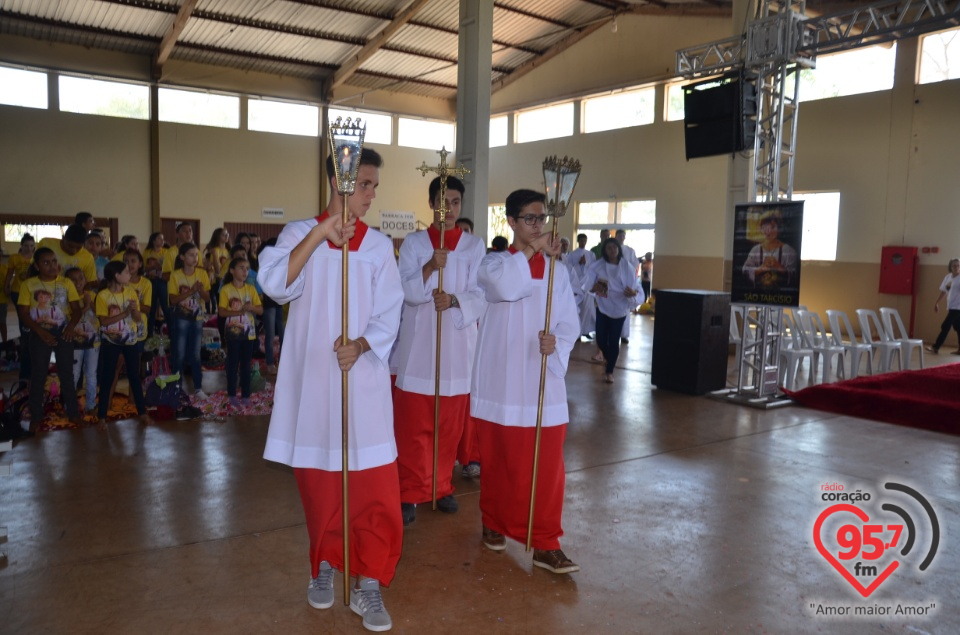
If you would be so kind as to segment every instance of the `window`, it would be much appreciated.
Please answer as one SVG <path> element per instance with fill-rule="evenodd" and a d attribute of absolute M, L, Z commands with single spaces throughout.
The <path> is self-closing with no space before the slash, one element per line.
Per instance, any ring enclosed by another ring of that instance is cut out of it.
<path fill-rule="evenodd" d="M 590 133 L 621 128 L 651 124 L 654 120 L 654 109 L 655 89 L 651 87 L 607 96 L 587 99 L 583 100 L 583 121 L 582 128 L 584 133 Z"/>
<path fill-rule="evenodd" d="M 0 104 L 33 108 L 47 109 L 48 105 L 47 77 L 45 73 L 0 66 Z"/>
<path fill-rule="evenodd" d="M 490 205 L 488 208 L 488 215 L 487 232 L 488 246 L 494 237 L 499 236 L 503 236 L 507 238 L 508 244 L 512 244 L 513 240 L 513 232 L 509 225 L 506 217 L 504 205 Z"/>
<path fill-rule="evenodd" d="M 803 69 L 801 73 L 799 98 L 801 102 L 891 89 L 893 85 L 896 48 L 895 43 L 889 46 L 873 46 L 817 57 L 817 69 Z"/>
<path fill-rule="evenodd" d="M 455 143 L 455 129 L 452 123 L 421 120 L 400 117 L 398 127 L 398 144 L 401 146 L 428 149 L 438 151 L 445 147 L 448 151 L 453 151 Z"/>
<path fill-rule="evenodd" d="M 801 260 L 835 261 L 837 253 L 840 196 L 840 192 L 823 192 L 819 193 L 794 193 L 793 200 L 800 200 L 804 201 Z"/>
<path fill-rule="evenodd" d="M 539 140 L 569 136 L 573 135 L 573 102 L 522 112 L 516 115 L 516 131 L 515 136 L 518 143 L 530 142 Z"/>
<path fill-rule="evenodd" d="M 195 91 L 160 88 L 158 97 L 159 103 L 159 121 L 239 129 L 239 97 Z"/>
<path fill-rule="evenodd" d="M 67 226 L 63 226 L 54 224 L 4 224 L 4 241 L 10 243 L 15 243 L 18 247 L 23 235 L 29 233 L 39 243 L 40 239 L 51 237 L 58 239 L 62 238 Z"/>
<path fill-rule="evenodd" d="M 338 116 L 344 120 L 349 117 L 355 120 L 358 116 L 361 120 L 361 125 L 366 124 L 366 128 L 364 136 L 364 143 L 372 143 L 386 145 L 392 144 L 392 116 L 383 114 L 355 111 L 342 110 L 331 108 L 328 111 L 329 121 L 335 122 Z"/>
<path fill-rule="evenodd" d="M 508 120 L 507 116 L 491 117 L 489 132 L 489 148 L 506 146 L 508 142 Z"/>
<path fill-rule="evenodd" d="M 683 120 L 685 116 L 684 109 L 684 90 L 685 84 L 681 83 L 672 83 L 665 86 L 665 94 L 666 98 L 664 119 L 667 121 L 679 121 Z"/>
<path fill-rule="evenodd" d="M 317 137 L 319 132 L 319 110 L 317 106 L 256 99 L 248 99 L 248 129 L 251 130 Z"/>
<path fill-rule="evenodd" d="M 138 119 L 144 120 L 149 119 L 149 88 L 145 85 L 67 76 L 60 76 L 59 81 L 59 106 L 61 111 L 77 113 Z"/>
<path fill-rule="evenodd" d="M 924 36 L 921 41 L 921 56 L 918 83 L 923 84 L 960 78 L 960 28 Z"/>
<path fill-rule="evenodd" d="M 582 202 L 578 204 L 578 213 L 576 234 L 583 233 L 588 237 L 587 245 L 589 249 L 599 243 L 600 230 L 607 229 L 611 231 L 611 238 L 616 230 L 621 229 L 626 231 L 625 244 L 633 248 L 639 257 L 648 252 L 653 252 L 655 241 L 656 200 L 632 200 L 625 201 Z"/>

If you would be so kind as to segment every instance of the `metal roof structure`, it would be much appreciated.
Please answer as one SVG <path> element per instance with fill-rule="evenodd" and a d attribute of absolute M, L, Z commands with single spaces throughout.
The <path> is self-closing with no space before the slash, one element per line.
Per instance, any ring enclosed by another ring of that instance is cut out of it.
<path fill-rule="evenodd" d="M 386 90 L 445 99 L 456 98 L 459 8 L 458 0 L 0 0 L 0 33 L 47 41 L 152 57 L 155 78 L 163 82 L 164 64 L 172 59 L 322 82 L 327 94 L 343 83 L 368 91 Z M 492 83 L 498 88 L 624 14 L 722 16 L 731 14 L 732 0 L 494 0 Z"/>

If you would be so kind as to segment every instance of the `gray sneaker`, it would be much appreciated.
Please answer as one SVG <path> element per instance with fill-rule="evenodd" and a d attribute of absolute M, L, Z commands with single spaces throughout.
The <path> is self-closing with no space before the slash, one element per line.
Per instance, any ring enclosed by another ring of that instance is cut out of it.
<path fill-rule="evenodd" d="M 334 570 L 327 561 L 323 561 L 320 565 L 319 575 L 311 580 L 308 586 L 308 602 L 311 607 L 318 609 L 329 609 L 334 603 Z"/>
<path fill-rule="evenodd" d="M 392 621 L 384 606 L 378 580 L 370 578 L 361 580 L 359 588 L 354 588 L 351 593 L 350 607 L 354 612 L 363 617 L 363 625 L 367 630 L 377 632 L 389 631 L 392 627 Z"/>

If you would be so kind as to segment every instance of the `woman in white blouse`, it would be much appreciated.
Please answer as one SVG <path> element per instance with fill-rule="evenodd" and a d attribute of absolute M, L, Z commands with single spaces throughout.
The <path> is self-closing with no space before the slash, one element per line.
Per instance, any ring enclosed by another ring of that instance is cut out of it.
<path fill-rule="evenodd" d="M 621 246 L 615 238 L 610 238 L 604 241 L 601 250 L 602 257 L 589 265 L 586 275 L 585 288 L 589 288 L 596 296 L 597 305 L 596 314 L 596 340 L 605 360 L 605 381 L 613 384 L 613 373 L 620 350 L 620 335 L 624 321 L 633 307 L 644 300 L 643 292 L 638 289 L 634 270 L 623 256 Z"/>

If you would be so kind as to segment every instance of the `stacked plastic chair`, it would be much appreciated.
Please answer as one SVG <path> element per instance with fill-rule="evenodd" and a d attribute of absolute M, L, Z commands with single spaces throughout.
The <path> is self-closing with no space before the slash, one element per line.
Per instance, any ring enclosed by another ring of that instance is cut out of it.
<path fill-rule="evenodd" d="M 902 346 L 897 342 L 893 341 L 883 328 L 876 312 L 870 309 L 857 309 L 856 312 L 861 329 L 861 341 L 873 348 L 874 356 L 880 356 L 879 372 L 883 373 L 891 371 L 893 355 L 897 355 L 899 367 L 903 370 Z M 874 339 L 874 333 L 878 335 Z"/>
<path fill-rule="evenodd" d="M 901 357 L 902 367 L 905 371 L 910 369 L 913 350 L 919 350 L 920 369 L 924 368 L 924 360 L 923 339 L 910 338 L 897 309 L 888 307 L 880 307 L 880 313 L 884 329 L 890 341 L 898 343 L 901 349 Z"/>
<path fill-rule="evenodd" d="M 828 322 L 830 326 L 831 334 L 834 345 L 843 347 L 849 371 L 847 375 L 850 379 L 860 376 L 860 369 L 863 359 L 866 358 L 868 374 L 873 374 L 873 347 L 869 344 L 858 342 L 850 319 L 844 311 L 838 310 L 827 310 Z"/>

